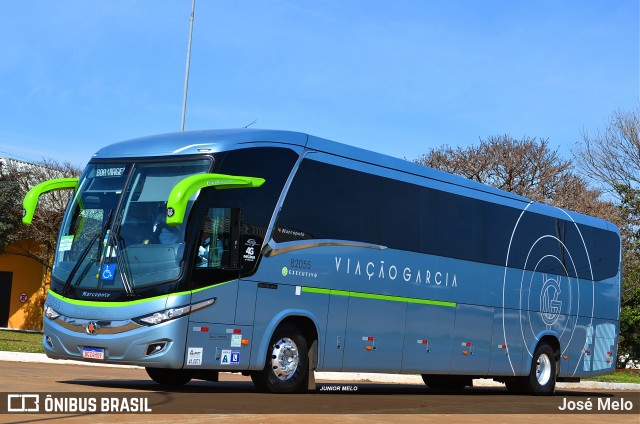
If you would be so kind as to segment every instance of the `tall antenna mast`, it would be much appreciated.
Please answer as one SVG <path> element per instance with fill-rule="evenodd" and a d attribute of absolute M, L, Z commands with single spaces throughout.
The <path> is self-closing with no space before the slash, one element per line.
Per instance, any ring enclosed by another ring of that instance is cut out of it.
<path fill-rule="evenodd" d="M 190 64 L 191 50 L 192 37 L 194 20 L 195 8 L 195 0 L 192 0 L 192 9 L 190 19 L 190 26 L 188 44 L 186 64 L 186 68 L 184 84 L 184 88 L 182 110 L 181 123 L 180 127 L 180 131 L 184 131 L 185 118 L 186 114 L 187 95 L 188 89 L 188 84 Z"/>

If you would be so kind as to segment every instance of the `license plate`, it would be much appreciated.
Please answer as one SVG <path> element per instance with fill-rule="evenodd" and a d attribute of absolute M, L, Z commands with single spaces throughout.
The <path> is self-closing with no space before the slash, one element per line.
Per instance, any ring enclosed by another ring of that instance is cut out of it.
<path fill-rule="evenodd" d="M 102 348 L 90 347 L 83 347 L 82 354 L 83 357 L 89 359 L 93 359 L 104 360 L 104 349 Z"/>

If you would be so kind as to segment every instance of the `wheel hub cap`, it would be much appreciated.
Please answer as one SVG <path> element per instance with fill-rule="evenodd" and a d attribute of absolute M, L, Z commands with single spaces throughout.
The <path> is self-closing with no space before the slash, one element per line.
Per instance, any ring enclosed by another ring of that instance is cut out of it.
<path fill-rule="evenodd" d="M 294 341 L 288 338 L 282 338 L 273 345 L 272 358 L 272 370 L 279 380 L 289 380 L 295 373 L 299 364 L 299 359 L 298 348 Z"/>
<path fill-rule="evenodd" d="M 536 378 L 539 384 L 543 386 L 549 382 L 551 375 L 551 364 L 550 359 L 547 355 L 543 354 L 538 359 L 536 366 Z"/>

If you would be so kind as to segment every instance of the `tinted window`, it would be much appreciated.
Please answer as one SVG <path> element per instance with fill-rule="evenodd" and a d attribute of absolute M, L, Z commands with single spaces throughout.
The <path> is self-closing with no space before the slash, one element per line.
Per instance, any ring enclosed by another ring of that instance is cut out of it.
<path fill-rule="evenodd" d="M 240 275 L 248 275 L 254 270 L 258 260 L 261 245 L 265 237 L 270 220 L 285 183 L 298 156 L 293 150 L 280 148 L 251 148 L 219 153 L 215 158 L 214 172 L 223 174 L 265 178 L 264 184 L 256 188 L 245 188 L 222 190 L 211 188 L 204 189 L 199 199 L 198 242 L 193 255 L 195 262 L 193 281 L 196 286 L 203 286 L 236 278 Z"/>
<path fill-rule="evenodd" d="M 216 155 L 214 172 L 224 174 L 265 178 L 265 183 L 258 189 L 218 190 L 216 197 L 223 203 L 227 199 L 236 201 L 241 200 L 243 207 L 243 221 L 249 225 L 255 225 L 264 229 L 263 237 L 285 183 L 298 156 L 295 152 L 289 149 L 277 148 L 251 148 L 226 152 Z"/>
<path fill-rule="evenodd" d="M 508 255 L 510 267 L 533 270 L 561 275 L 565 274 L 591 279 L 591 272 L 582 239 L 591 255 L 595 279 L 599 280 L 616 275 L 618 266 L 619 240 L 615 233 L 580 225 L 581 238 L 573 223 L 534 213 L 525 213 L 519 221 L 521 210 L 310 160 L 304 160 L 288 193 L 273 236 L 276 242 L 309 239 L 328 239 L 354 241 L 383 245 L 391 248 L 424 253 L 504 266 Z M 517 231 L 512 232 L 518 222 Z M 566 244 L 571 256 L 562 243 Z"/>
<path fill-rule="evenodd" d="M 421 209 L 419 187 L 393 180 L 358 172 L 313 161 L 303 161 L 289 192 L 281 213 L 274 236 L 275 240 L 280 242 L 301 239 L 332 239 L 363 242 L 391 246 L 406 250 L 420 251 L 421 233 L 419 213 Z"/>

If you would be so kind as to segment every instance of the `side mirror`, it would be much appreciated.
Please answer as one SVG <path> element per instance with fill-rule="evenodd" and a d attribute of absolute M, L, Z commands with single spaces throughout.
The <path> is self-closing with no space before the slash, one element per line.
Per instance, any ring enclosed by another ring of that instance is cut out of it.
<path fill-rule="evenodd" d="M 189 198 L 197 191 L 203 188 L 209 187 L 213 187 L 219 190 L 224 189 L 250 188 L 263 186 L 265 180 L 262 178 L 209 173 L 189 176 L 177 183 L 173 188 L 169 195 L 167 203 L 167 214 L 166 221 L 167 225 L 174 226 L 182 224 Z"/>
<path fill-rule="evenodd" d="M 78 184 L 78 178 L 61 178 L 57 179 L 54 179 L 43 182 L 30 189 L 26 195 L 23 202 L 23 215 L 22 222 L 27 225 L 32 223 L 33 216 L 38 203 L 39 197 L 46 192 L 65 189 L 75 189 Z"/>

